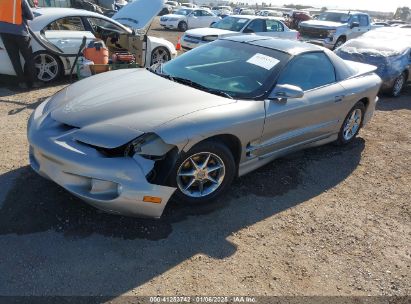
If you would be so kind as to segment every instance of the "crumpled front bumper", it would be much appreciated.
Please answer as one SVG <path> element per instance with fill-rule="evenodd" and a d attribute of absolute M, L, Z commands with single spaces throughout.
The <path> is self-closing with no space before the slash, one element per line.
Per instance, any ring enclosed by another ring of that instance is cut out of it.
<path fill-rule="evenodd" d="M 155 163 L 139 156 L 129 157 L 109 157 L 105 156 L 92 147 L 74 140 L 71 135 L 76 130 L 53 121 L 49 114 L 42 115 L 43 103 L 31 116 L 28 125 L 28 138 L 30 145 L 30 163 L 32 168 L 41 175 L 52 180 L 73 194 L 93 206 L 106 212 L 124 215 L 159 218 L 171 196 L 174 192 L 175 188 L 152 184 L 147 181 L 145 174 L 148 165 L 152 167 Z M 149 202 L 151 197 L 161 198 L 161 202 Z"/>

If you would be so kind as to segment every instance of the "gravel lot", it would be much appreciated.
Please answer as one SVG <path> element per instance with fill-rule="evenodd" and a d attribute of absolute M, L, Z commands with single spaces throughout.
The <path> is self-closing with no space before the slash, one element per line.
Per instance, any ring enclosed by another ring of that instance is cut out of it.
<path fill-rule="evenodd" d="M 64 81 L 56 86 L 21 93 L 4 85 L 0 90 L 0 295 L 105 295 L 113 298 L 122 295 L 393 295 L 411 295 L 411 205 L 411 85 L 402 98 L 394 99 L 382 96 L 373 120 L 352 145 L 342 148 L 331 145 L 299 152 L 278 160 L 236 181 L 227 195 L 214 203 L 196 208 L 183 206 L 177 202 L 171 202 L 161 220 L 145 220 L 108 215 L 91 208 L 53 183 L 38 176 L 28 166 L 26 122 L 33 109 L 43 100 L 68 84 Z M 180 33 L 158 29 L 158 23 L 154 23 L 150 34 L 168 39 L 175 43 Z"/>

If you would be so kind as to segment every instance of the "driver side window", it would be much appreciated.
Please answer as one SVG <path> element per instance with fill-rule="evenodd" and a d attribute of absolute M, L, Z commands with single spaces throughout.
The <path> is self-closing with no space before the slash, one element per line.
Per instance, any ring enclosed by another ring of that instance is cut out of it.
<path fill-rule="evenodd" d="M 323 52 L 313 52 L 304 54 L 298 56 L 287 65 L 285 71 L 281 74 L 277 84 L 288 84 L 297 86 L 305 91 L 317 88 L 336 82 L 335 69 L 328 57 Z"/>
<path fill-rule="evenodd" d="M 195 11 L 194 11 L 192 15 L 196 17 L 201 17 L 203 14 L 201 10 L 197 10 Z"/>

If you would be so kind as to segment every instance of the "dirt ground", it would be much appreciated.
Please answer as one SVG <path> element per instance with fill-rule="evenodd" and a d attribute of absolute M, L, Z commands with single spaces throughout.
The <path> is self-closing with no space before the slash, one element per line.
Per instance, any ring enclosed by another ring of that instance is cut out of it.
<path fill-rule="evenodd" d="M 188 207 L 171 201 L 161 220 L 145 220 L 108 215 L 95 210 L 51 182 L 40 177 L 29 168 L 26 126 L 29 115 L 41 101 L 66 85 L 65 81 L 55 86 L 22 93 L 4 85 L 0 89 L 0 295 L 101 295 L 113 298 L 123 295 L 349 295 L 410 295 L 411 287 L 411 126 L 411 85 L 400 99 L 381 97 L 374 118 L 351 145 L 342 148 L 330 145 L 299 152 L 278 160 L 236 181 L 226 196 L 206 206 Z M 150 33 L 174 41 L 179 33 L 159 30 L 155 23 Z"/>

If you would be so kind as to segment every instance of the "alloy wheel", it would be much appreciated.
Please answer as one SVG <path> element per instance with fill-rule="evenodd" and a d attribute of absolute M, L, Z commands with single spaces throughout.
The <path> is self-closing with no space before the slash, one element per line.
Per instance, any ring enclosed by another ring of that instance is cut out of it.
<path fill-rule="evenodd" d="M 352 111 L 350 116 L 347 119 L 344 125 L 343 134 L 344 140 L 348 141 L 353 138 L 356 134 L 361 125 L 362 117 L 362 110 L 357 108 Z"/>
<path fill-rule="evenodd" d="M 59 64 L 56 59 L 52 56 L 48 54 L 43 53 L 41 54 L 35 55 L 34 61 L 35 63 L 35 67 L 38 80 L 46 82 L 52 81 L 52 80 L 56 79 L 59 73 Z"/>
<path fill-rule="evenodd" d="M 164 63 L 170 60 L 169 55 L 166 49 L 162 48 L 158 48 L 154 50 L 151 57 L 151 65 L 157 64 L 160 63 Z"/>
<path fill-rule="evenodd" d="M 180 191 L 188 197 L 197 198 L 207 196 L 214 192 L 220 187 L 224 180 L 225 174 L 225 165 L 221 158 L 216 154 L 208 152 L 200 152 L 189 157 L 184 161 L 183 161 L 177 172 L 177 185 Z"/>

